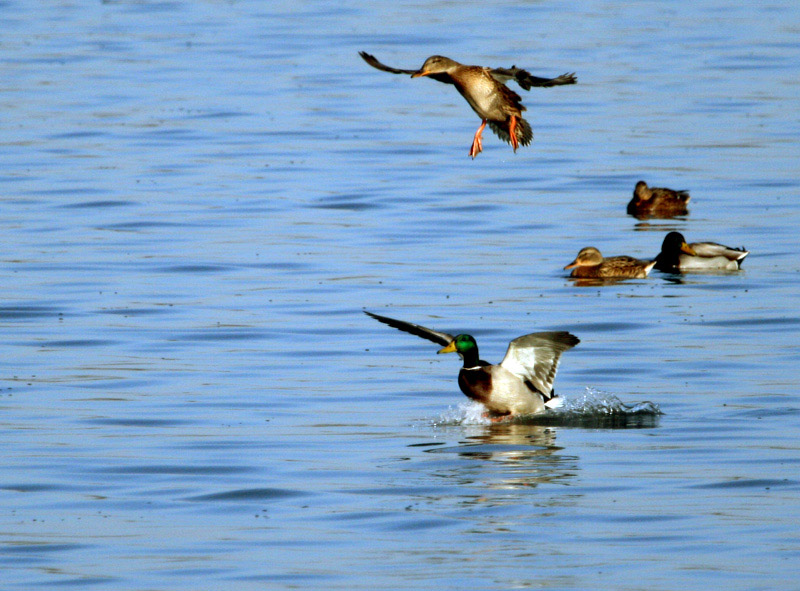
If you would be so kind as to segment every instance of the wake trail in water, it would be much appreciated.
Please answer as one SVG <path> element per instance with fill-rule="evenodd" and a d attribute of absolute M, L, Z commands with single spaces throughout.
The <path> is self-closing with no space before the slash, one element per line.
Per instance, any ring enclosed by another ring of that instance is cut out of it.
<path fill-rule="evenodd" d="M 595 428 L 642 428 L 655 427 L 662 412 L 657 404 L 646 401 L 628 404 L 623 402 L 616 396 L 596 389 L 587 387 L 584 395 L 573 397 L 560 395 L 561 405 L 539 414 L 520 416 L 502 422 L 506 423 Z M 491 425 L 492 421 L 485 415 L 486 409 L 481 404 L 474 402 L 465 402 L 449 409 L 433 422 L 435 426 L 456 425 L 474 425 L 478 424 Z"/>

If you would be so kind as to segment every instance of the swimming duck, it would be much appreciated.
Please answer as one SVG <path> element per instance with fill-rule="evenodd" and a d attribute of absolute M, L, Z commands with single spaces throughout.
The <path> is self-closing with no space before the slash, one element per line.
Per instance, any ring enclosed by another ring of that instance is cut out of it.
<path fill-rule="evenodd" d="M 743 260 L 750 252 L 742 248 L 733 248 L 712 242 L 698 242 L 687 244 L 683 235 L 677 232 L 669 232 L 662 243 L 661 251 L 656 258 L 656 268 L 665 272 L 717 270 L 739 270 Z"/>
<path fill-rule="evenodd" d="M 521 103 L 521 97 L 504 84 L 513 79 L 525 90 L 535 87 L 549 87 L 576 83 L 576 75 L 568 73 L 552 79 L 533 76 L 527 71 L 517 67 L 492 69 L 487 67 L 463 65 L 449 58 L 435 55 L 428 58 L 418 70 L 392 68 L 382 63 L 370 54 L 362 51 L 358 54 L 370 65 L 382 71 L 398 74 L 409 74 L 413 78 L 425 76 L 444 83 L 453 84 L 456 88 L 483 121 L 476 132 L 468 155 L 474 159 L 482 150 L 482 133 L 487 123 L 493 131 L 502 141 L 510 143 L 515 153 L 519 145 L 528 146 L 533 138 L 532 130 L 528 122 L 522 118 L 521 113 L 526 109 Z"/>
<path fill-rule="evenodd" d="M 575 260 L 564 268 L 565 270 L 572 269 L 570 277 L 583 278 L 645 278 L 657 261 L 646 261 L 627 256 L 603 257 L 599 250 L 593 247 L 587 247 L 580 250 Z"/>
<path fill-rule="evenodd" d="M 505 356 L 500 364 L 492 365 L 480 359 L 476 341 L 470 334 L 453 335 L 365 311 L 367 315 L 387 325 L 442 345 L 439 354 L 457 352 L 464 362 L 458 376 L 459 387 L 466 396 L 483 404 L 494 418 L 500 418 L 540 412 L 559 405 L 553 386 L 559 360 L 561 354 L 579 343 L 579 339 L 566 331 L 532 333 L 519 337 L 511 341 Z"/>
<path fill-rule="evenodd" d="M 691 198 L 687 190 L 676 191 L 669 188 L 649 187 L 645 181 L 639 180 L 635 187 L 632 198 L 627 207 L 627 213 L 639 218 L 654 217 L 666 218 L 688 214 L 687 204 Z"/>

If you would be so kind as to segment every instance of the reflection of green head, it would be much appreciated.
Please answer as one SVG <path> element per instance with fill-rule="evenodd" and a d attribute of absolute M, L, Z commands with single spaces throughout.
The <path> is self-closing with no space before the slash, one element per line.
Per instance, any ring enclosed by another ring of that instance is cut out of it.
<path fill-rule="evenodd" d="M 445 347 L 438 351 L 438 353 L 448 353 L 455 352 L 459 353 L 464 360 L 464 367 L 472 367 L 476 365 L 479 357 L 477 344 L 475 340 L 471 335 L 465 334 L 459 334 Z"/>

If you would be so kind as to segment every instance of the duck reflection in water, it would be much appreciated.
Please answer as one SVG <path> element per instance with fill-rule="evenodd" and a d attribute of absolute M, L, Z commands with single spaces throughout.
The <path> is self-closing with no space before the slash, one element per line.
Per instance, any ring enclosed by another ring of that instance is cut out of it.
<path fill-rule="evenodd" d="M 535 488 L 543 484 L 565 484 L 575 476 L 579 468 L 577 456 L 564 453 L 563 448 L 556 445 L 556 429 L 552 427 L 515 423 L 494 423 L 490 425 L 469 425 L 465 439 L 456 446 L 437 447 L 426 450 L 430 454 L 453 454 L 469 463 L 455 462 L 449 470 L 437 471 L 438 475 L 466 486 L 479 484 L 481 488 L 504 491 Z M 514 497 L 481 495 L 468 498 L 467 504 L 487 503 L 492 504 L 510 504 Z"/>

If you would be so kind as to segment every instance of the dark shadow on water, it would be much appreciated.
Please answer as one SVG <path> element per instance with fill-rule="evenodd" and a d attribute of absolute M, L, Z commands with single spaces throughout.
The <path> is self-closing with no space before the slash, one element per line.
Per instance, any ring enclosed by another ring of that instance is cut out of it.
<path fill-rule="evenodd" d="M 645 279 L 629 278 L 586 278 L 572 277 L 568 276 L 567 279 L 569 283 L 576 287 L 599 287 L 616 285 L 624 282 L 629 283 L 637 281 L 641 282 Z"/>
<path fill-rule="evenodd" d="M 520 424 L 547 426 L 573 427 L 597 429 L 629 429 L 654 428 L 658 426 L 660 413 L 656 414 L 650 412 L 644 413 L 624 413 L 590 414 L 585 415 L 568 413 L 561 414 L 555 413 L 545 413 L 528 417 L 523 417 L 514 421 Z"/>
<path fill-rule="evenodd" d="M 199 502 L 207 501 L 238 502 L 250 502 L 255 501 L 259 502 L 297 497 L 306 494 L 302 491 L 288 489 L 274 488 L 252 488 L 250 489 L 237 489 L 216 493 L 200 495 L 186 498 L 185 500 Z"/>
<path fill-rule="evenodd" d="M 701 326 L 738 327 L 764 328 L 766 330 L 773 330 L 777 327 L 792 327 L 800 324 L 800 317 L 785 317 L 742 318 L 737 319 L 713 321 L 694 321 L 688 322 L 688 324 Z"/>
<path fill-rule="evenodd" d="M 690 486 L 689 488 L 708 490 L 723 489 L 732 490 L 741 489 L 746 490 L 750 489 L 767 490 L 772 488 L 787 487 L 796 490 L 800 487 L 800 481 L 788 479 L 753 479 L 742 478 L 738 479 L 732 479 L 725 481 L 694 485 Z"/>
<path fill-rule="evenodd" d="M 88 424 L 138 428 L 151 428 L 149 427 L 164 428 L 179 425 L 187 423 L 178 419 L 157 419 L 135 418 L 90 418 L 81 421 Z"/>
<path fill-rule="evenodd" d="M 0 306 L 0 320 L 25 320 L 46 317 L 54 317 L 59 315 L 59 309 L 55 307 L 44 305 L 30 305 L 23 304 L 19 305 L 6 305 Z"/>
<path fill-rule="evenodd" d="M 125 207 L 135 205 L 135 201 L 116 199 L 109 199 L 103 200 L 86 201 L 57 206 L 58 208 L 69 209 L 101 209 L 119 207 Z"/>
<path fill-rule="evenodd" d="M 631 403 L 625 403 L 613 395 L 588 388 L 584 396 L 564 398 L 561 406 L 543 413 L 515 419 L 517 421 L 535 425 L 604 429 L 653 428 L 658 426 L 659 418 L 663 414 L 657 404 L 646 401 Z"/>

